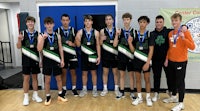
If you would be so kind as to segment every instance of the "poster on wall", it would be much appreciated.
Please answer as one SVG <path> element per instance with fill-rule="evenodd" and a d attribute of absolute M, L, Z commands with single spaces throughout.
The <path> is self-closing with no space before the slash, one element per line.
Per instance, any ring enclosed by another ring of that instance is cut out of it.
<path fill-rule="evenodd" d="M 180 13 L 182 16 L 182 24 L 186 24 L 189 28 L 189 32 L 190 31 L 192 36 L 195 43 L 195 49 L 193 50 L 189 50 L 188 55 L 189 53 L 189 60 L 187 61 L 192 62 L 200 62 L 200 8 L 174 8 L 176 9 L 172 8 L 174 9 L 160 9 L 160 13 L 165 19 L 165 26 L 169 27 L 167 28 L 172 28 L 171 21 L 171 15 L 173 15 L 175 13 Z"/>

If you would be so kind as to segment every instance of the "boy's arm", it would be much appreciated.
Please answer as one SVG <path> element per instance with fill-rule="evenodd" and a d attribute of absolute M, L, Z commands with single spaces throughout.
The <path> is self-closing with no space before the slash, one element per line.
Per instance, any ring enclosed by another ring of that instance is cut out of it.
<path fill-rule="evenodd" d="M 104 33 L 104 29 L 101 29 L 100 34 L 100 45 L 102 45 L 104 40 L 106 40 L 106 37 Z"/>
<path fill-rule="evenodd" d="M 132 39 L 134 38 L 129 35 L 128 40 L 129 49 L 130 49 L 132 53 L 136 50 L 135 49 L 133 45 L 133 41 L 135 41 Z"/>
<path fill-rule="evenodd" d="M 113 44 L 114 47 L 117 47 L 119 40 L 118 39 L 120 35 L 121 31 L 119 28 L 116 32 L 116 33 Z"/>
<path fill-rule="evenodd" d="M 97 63 L 95 64 L 99 65 L 100 63 L 101 54 L 100 43 L 99 36 L 99 32 L 95 30 L 96 44 L 97 56 L 98 54 Z"/>
<path fill-rule="evenodd" d="M 64 67 L 64 55 L 62 46 L 61 37 L 58 33 L 57 35 L 58 39 L 59 52 L 61 59 L 61 64 L 60 62 L 61 67 Z"/>
<path fill-rule="evenodd" d="M 22 45 L 22 41 L 24 37 L 23 36 L 22 32 L 21 31 L 18 37 L 18 40 L 16 45 L 18 49 L 20 49 Z"/>
<path fill-rule="evenodd" d="M 75 38 L 75 43 L 77 47 L 80 47 L 81 45 L 81 41 L 82 33 L 82 29 L 78 31 Z"/>
<path fill-rule="evenodd" d="M 44 34 L 40 34 L 38 37 L 38 38 L 37 50 L 40 52 L 43 50 L 44 42 L 45 40 L 48 36 L 46 33 Z"/>

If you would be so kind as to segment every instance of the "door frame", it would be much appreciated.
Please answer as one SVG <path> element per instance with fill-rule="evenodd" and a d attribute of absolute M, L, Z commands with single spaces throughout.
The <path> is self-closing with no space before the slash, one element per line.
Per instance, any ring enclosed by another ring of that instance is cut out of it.
<path fill-rule="evenodd" d="M 38 2 L 36 3 L 37 11 L 37 16 L 38 26 L 37 24 L 38 28 L 38 31 L 41 31 L 41 27 L 39 26 L 41 26 L 40 22 L 39 9 L 40 6 L 94 6 L 109 5 L 115 5 L 115 14 L 116 12 L 115 19 L 115 25 L 117 28 L 117 23 L 118 23 L 117 19 L 118 11 L 117 12 L 118 6 L 118 2 L 116 1 L 109 1 L 93 2 L 89 2 L 85 1 L 87 2 L 80 2 L 82 3 L 78 2 L 47 2 L 49 3 L 45 2 Z"/>

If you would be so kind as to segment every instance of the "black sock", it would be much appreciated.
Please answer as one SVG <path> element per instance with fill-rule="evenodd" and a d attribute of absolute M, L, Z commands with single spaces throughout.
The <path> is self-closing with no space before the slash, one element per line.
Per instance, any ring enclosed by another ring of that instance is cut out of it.
<path fill-rule="evenodd" d="M 51 98 L 51 96 L 46 96 L 47 103 Z"/>
<path fill-rule="evenodd" d="M 130 89 L 130 93 L 134 93 L 134 90 L 132 89 Z"/>
<path fill-rule="evenodd" d="M 64 98 L 64 94 L 62 93 L 57 95 L 61 97 Z"/>

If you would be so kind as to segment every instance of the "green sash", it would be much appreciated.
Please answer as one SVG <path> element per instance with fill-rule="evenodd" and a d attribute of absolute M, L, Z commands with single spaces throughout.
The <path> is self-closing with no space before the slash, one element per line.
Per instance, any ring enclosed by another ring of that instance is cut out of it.
<path fill-rule="evenodd" d="M 44 56 L 59 63 L 61 62 L 59 55 L 54 52 L 51 51 L 46 49 L 42 49 L 44 50 L 42 51 Z"/>
<path fill-rule="evenodd" d="M 39 62 L 39 57 L 36 52 L 33 51 L 23 46 L 22 47 L 22 53 L 28 57 L 38 62 Z"/>
<path fill-rule="evenodd" d="M 116 49 L 112 46 L 110 44 L 104 43 L 102 45 L 103 49 L 113 54 L 118 55 L 118 53 L 117 49 Z"/>
<path fill-rule="evenodd" d="M 118 51 L 122 53 L 131 59 L 135 58 L 134 57 L 133 53 L 127 48 L 124 46 L 120 44 L 118 46 Z"/>

